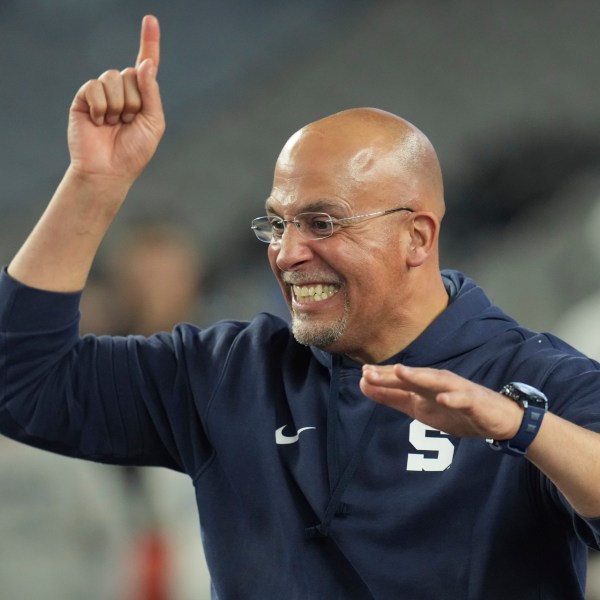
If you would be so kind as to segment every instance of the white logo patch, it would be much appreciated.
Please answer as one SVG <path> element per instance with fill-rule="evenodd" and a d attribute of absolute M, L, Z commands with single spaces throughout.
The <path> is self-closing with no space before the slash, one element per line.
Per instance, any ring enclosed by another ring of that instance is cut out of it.
<path fill-rule="evenodd" d="M 437 452 L 437 457 L 425 457 L 425 455 L 420 453 L 409 453 L 407 457 L 407 471 L 443 471 L 450 467 L 453 459 L 455 447 L 447 437 L 429 436 L 427 432 L 437 432 L 442 435 L 446 436 L 447 434 L 422 423 L 415 419 L 410 426 L 409 440 L 411 444 L 415 449 L 423 451 L 433 451 Z"/>
<path fill-rule="evenodd" d="M 283 434 L 283 431 L 287 425 L 284 425 L 276 430 L 275 435 L 275 440 L 277 445 L 281 445 L 292 444 L 298 442 L 299 437 L 301 433 L 307 430 L 315 429 L 317 428 L 312 426 L 308 427 L 300 428 L 295 435 L 291 436 L 287 436 Z"/>

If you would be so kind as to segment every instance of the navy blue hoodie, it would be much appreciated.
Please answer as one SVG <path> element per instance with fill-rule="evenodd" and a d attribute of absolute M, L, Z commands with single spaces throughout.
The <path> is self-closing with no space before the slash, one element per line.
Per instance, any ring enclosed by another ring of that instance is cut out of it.
<path fill-rule="evenodd" d="M 370 402 L 359 390 L 360 366 L 349 358 L 298 345 L 286 322 L 264 313 L 249 323 L 228 321 L 203 330 L 187 324 L 149 338 L 78 337 L 78 294 L 48 293 L 18 284 L 4 272 L 0 278 L 0 433 L 60 453 L 110 463 L 165 466 L 188 473 L 195 487 L 204 547 L 213 582 L 213 597 L 223 599 L 403 599 L 410 600 L 583 599 L 588 546 L 599 548 L 600 520 L 579 517 L 556 489 L 530 462 L 494 452 L 481 439 L 460 439 L 433 430 L 399 412 Z M 443 276 L 451 298 L 448 308 L 406 349 L 386 362 L 447 369 L 496 390 L 509 381 L 523 381 L 546 392 L 552 413 L 600 432 L 600 366 L 551 335 L 529 332 L 490 303 L 481 289 L 458 272 L 446 271 Z"/>

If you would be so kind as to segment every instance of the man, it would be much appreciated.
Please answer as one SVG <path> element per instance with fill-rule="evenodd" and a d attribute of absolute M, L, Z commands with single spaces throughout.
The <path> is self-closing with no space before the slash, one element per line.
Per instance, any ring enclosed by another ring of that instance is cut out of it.
<path fill-rule="evenodd" d="M 120 73 L 111 70 L 80 88 L 71 108 L 69 131 L 71 163 L 49 207 L 0 282 L 2 373 L 1 425 L 3 433 L 43 448 L 100 461 L 165 466 L 187 472 L 194 482 L 215 598 L 401 598 L 405 599 L 584 598 L 587 545 L 598 547 L 600 532 L 600 366 L 552 336 L 529 332 L 492 305 L 474 283 L 455 271 L 439 273 L 437 241 L 444 210 L 441 175 L 433 147 L 418 129 L 398 117 L 372 109 L 349 110 L 313 123 L 291 137 L 278 159 L 266 216 L 253 221 L 255 234 L 268 244 L 269 260 L 292 312 L 292 331 L 279 319 L 263 314 L 250 323 L 224 322 L 202 331 L 187 324 L 149 338 L 78 338 L 76 305 L 97 248 L 132 184 L 154 152 L 165 126 L 155 75 L 159 57 L 158 22 L 145 17 L 137 66 Z"/>

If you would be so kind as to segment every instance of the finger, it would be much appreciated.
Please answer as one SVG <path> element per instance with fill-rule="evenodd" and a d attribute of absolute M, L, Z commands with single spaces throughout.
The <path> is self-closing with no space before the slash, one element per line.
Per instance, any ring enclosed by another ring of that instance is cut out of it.
<path fill-rule="evenodd" d="M 360 383 L 361 391 L 372 398 L 380 401 L 393 397 L 401 397 L 406 399 L 410 397 L 410 391 L 405 389 L 394 373 L 393 369 L 386 367 L 380 367 L 364 366 L 362 376 Z"/>
<path fill-rule="evenodd" d="M 83 85 L 77 93 L 73 103 L 73 110 L 80 112 L 84 112 L 89 114 L 91 120 L 97 125 L 103 125 L 107 107 L 107 102 L 103 84 L 98 80 L 90 80 Z"/>
<path fill-rule="evenodd" d="M 437 393 L 459 389 L 466 380 L 449 371 L 429 368 L 421 368 L 407 367 L 397 363 L 393 368 L 396 376 L 403 385 L 415 391 Z"/>
<path fill-rule="evenodd" d="M 106 108 L 105 119 L 106 123 L 113 125 L 119 122 L 124 106 L 124 85 L 122 76 L 117 70 L 109 70 L 102 74 L 99 79 L 103 86 L 106 99 Z"/>
<path fill-rule="evenodd" d="M 400 381 L 394 370 L 393 366 L 382 366 L 364 365 L 362 373 L 364 380 L 373 385 L 396 388 L 401 386 Z"/>
<path fill-rule="evenodd" d="M 382 386 L 372 383 L 368 380 L 365 374 L 358 383 L 362 393 L 369 398 L 379 403 L 384 404 L 397 410 L 400 410 L 408 414 L 414 414 L 414 403 L 416 399 L 414 394 L 405 390 Z"/>
<path fill-rule="evenodd" d="M 416 391 L 422 388 L 425 389 L 428 387 L 423 385 L 424 381 L 424 372 L 428 369 L 418 368 L 409 368 L 399 364 L 394 365 L 363 365 L 363 374 L 371 383 L 382 386 L 393 388 L 404 388 Z M 440 373 L 436 370 L 429 370 L 433 373 Z"/>
<path fill-rule="evenodd" d="M 489 411 L 491 407 L 497 407 L 500 399 L 500 404 L 504 404 L 502 396 L 496 392 L 478 384 L 470 383 L 460 389 L 446 391 L 438 394 L 437 399 L 438 403 L 451 408 L 460 409 L 469 409 L 476 406 L 487 406 Z"/>
<path fill-rule="evenodd" d="M 140 91 L 138 87 L 136 69 L 131 67 L 122 71 L 123 86 L 124 96 L 123 110 L 121 115 L 121 119 L 124 123 L 128 123 L 132 121 L 142 108 L 142 101 Z"/>
<path fill-rule="evenodd" d="M 160 31 L 158 19 L 151 15 L 146 15 L 142 21 L 139 50 L 136 61 L 136 67 L 139 67 L 146 59 L 150 59 L 153 63 L 155 72 L 157 72 L 160 60 Z"/>
<path fill-rule="evenodd" d="M 402 381 L 403 389 L 410 390 L 422 397 L 434 400 L 438 405 L 457 410 L 471 411 L 484 405 L 489 406 L 497 402 L 498 394 L 479 384 L 470 381 L 450 371 L 425 368 L 410 368 L 400 365 L 395 365 L 394 370 Z"/>

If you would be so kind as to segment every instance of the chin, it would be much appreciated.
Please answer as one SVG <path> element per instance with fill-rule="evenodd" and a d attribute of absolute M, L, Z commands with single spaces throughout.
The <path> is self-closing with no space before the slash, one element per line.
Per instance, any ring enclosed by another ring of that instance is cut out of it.
<path fill-rule="evenodd" d="M 334 322 L 324 323 L 316 323 L 292 313 L 292 332 L 297 342 L 303 345 L 310 346 L 314 346 L 327 351 L 331 351 L 339 342 L 346 330 L 347 322 L 344 317 Z"/>

